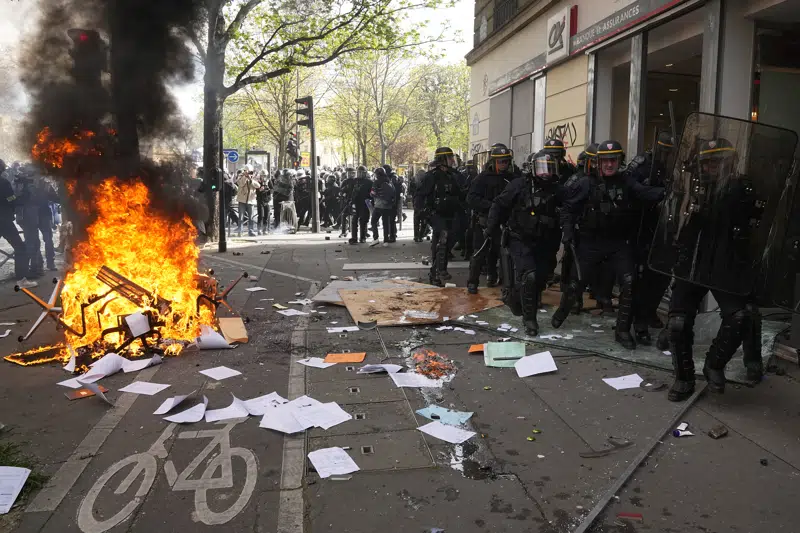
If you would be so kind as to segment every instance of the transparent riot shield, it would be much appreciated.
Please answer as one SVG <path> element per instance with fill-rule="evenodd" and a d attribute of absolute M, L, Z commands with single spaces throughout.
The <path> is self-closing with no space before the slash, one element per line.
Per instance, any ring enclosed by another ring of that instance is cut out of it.
<path fill-rule="evenodd" d="M 652 269 L 691 283 L 726 292 L 759 298 L 770 297 L 782 289 L 774 285 L 780 276 L 776 268 L 787 268 L 786 260 L 778 254 L 787 247 L 786 235 L 790 225 L 777 217 L 785 217 L 787 213 L 797 213 L 794 192 L 789 180 L 797 141 L 797 133 L 785 129 L 712 114 L 694 113 L 687 118 L 673 167 L 667 175 L 667 190 L 650 251 L 649 264 Z M 798 269 L 792 268 L 792 276 L 782 276 L 786 284 Z M 793 283 L 783 290 L 793 290 Z"/>

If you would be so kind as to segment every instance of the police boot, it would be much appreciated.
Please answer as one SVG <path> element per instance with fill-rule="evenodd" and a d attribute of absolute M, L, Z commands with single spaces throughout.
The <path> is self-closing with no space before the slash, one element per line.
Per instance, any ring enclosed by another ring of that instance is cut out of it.
<path fill-rule="evenodd" d="M 429 275 L 429 283 L 434 286 L 440 287 L 444 287 L 444 284 L 440 278 L 438 274 L 431 272 Z"/>
<path fill-rule="evenodd" d="M 670 316 L 668 325 L 665 330 L 669 339 L 669 344 L 672 348 L 672 357 L 675 379 L 668 393 L 668 400 L 675 402 L 683 401 L 691 396 L 695 389 L 695 369 L 692 354 L 693 332 L 685 317 L 681 315 Z"/>
<path fill-rule="evenodd" d="M 487 287 L 494 287 L 498 286 L 499 282 L 497 273 L 492 273 L 490 272 L 487 277 Z"/>
<path fill-rule="evenodd" d="M 436 258 L 438 277 L 441 280 L 446 281 L 452 278 L 452 276 L 447 270 L 447 258 L 448 250 L 447 239 L 446 234 L 440 238 L 436 252 Z"/>
<path fill-rule="evenodd" d="M 716 393 L 724 393 L 726 380 L 724 369 L 738 347 L 742 339 L 743 327 L 745 323 L 745 310 L 739 310 L 732 315 L 724 316 L 718 334 L 714 339 L 707 353 L 703 369 L 703 373 L 708 383 L 709 390 Z"/>
<path fill-rule="evenodd" d="M 480 261 L 476 258 L 471 258 L 469 268 L 469 273 L 467 283 L 468 292 L 471 294 L 477 294 L 478 290 L 480 274 Z"/>
<path fill-rule="evenodd" d="M 538 336 L 539 331 L 537 318 L 539 303 L 539 293 L 536 281 L 536 275 L 534 271 L 525 273 L 522 277 L 522 286 L 520 291 L 523 320 L 527 336 Z"/>
<path fill-rule="evenodd" d="M 747 380 L 752 383 L 758 383 L 763 379 L 764 368 L 762 360 L 761 345 L 762 322 L 761 315 L 757 307 L 748 304 L 747 311 L 748 311 L 744 329 L 744 334 L 742 342 L 743 357 L 743 361 L 746 371 Z"/>
<path fill-rule="evenodd" d="M 568 316 L 571 310 L 574 307 L 578 292 L 577 282 L 570 280 L 566 287 L 566 291 L 562 293 L 560 303 L 558 308 L 554 313 L 551 320 L 552 326 L 557 329 L 561 327 L 561 326 Z"/>
<path fill-rule="evenodd" d="M 616 324 L 615 340 L 621 344 L 624 348 L 631 350 L 636 349 L 636 342 L 630 332 L 632 319 L 632 296 L 631 292 L 632 284 L 632 275 L 626 273 L 623 277 L 621 291 L 619 298 L 619 307 Z"/>
<path fill-rule="evenodd" d="M 652 339 L 647 324 L 635 324 L 634 327 L 636 343 L 648 346 L 652 346 Z"/>
<path fill-rule="evenodd" d="M 656 347 L 660 350 L 664 351 L 669 350 L 669 332 L 667 327 L 663 327 L 660 331 L 656 341 Z"/>

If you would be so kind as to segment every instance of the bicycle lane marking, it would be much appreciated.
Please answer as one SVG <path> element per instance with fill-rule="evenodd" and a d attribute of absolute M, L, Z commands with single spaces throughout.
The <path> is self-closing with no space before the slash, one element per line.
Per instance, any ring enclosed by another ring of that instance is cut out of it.
<path fill-rule="evenodd" d="M 207 256 L 203 256 L 203 259 L 213 262 L 214 261 L 220 262 L 235 266 L 246 268 L 251 268 L 258 269 L 262 274 L 267 273 L 290 278 L 311 283 L 318 283 L 318 280 L 292 274 L 262 267 L 255 265 L 216 256 L 209 255 Z"/>
<path fill-rule="evenodd" d="M 117 400 L 115 406 L 110 409 L 91 430 L 66 461 L 52 477 L 31 503 L 26 508 L 26 513 L 55 511 L 112 432 L 131 408 L 138 396 L 134 394 L 123 394 Z M 136 378 L 141 381 L 149 381 L 160 370 L 160 365 L 142 370 Z"/>
<path fill-rule="evenodd" d="M 306 458 L 306 437 L 303 433 L 298 436 L 285 435 L 284 440 L 283 457 L 281 473 L 280 498 L 278 512 L 277 533 L 304 533 L 304 511 L 303 488 L 302 483 Z M 288 389 L 288 399 L 294 399 L 305 394 L 306 390 L 306 367 L 297 362 L 306 357 L 306 332 L 309 321 L 309 316 L 301 316 L 292 334 Z M 305 298 L 310 299 L 319 291 L 320 282 L 313 282 Z M 302 308 L 306 311 L 311 307 L 307 305 Z"/>

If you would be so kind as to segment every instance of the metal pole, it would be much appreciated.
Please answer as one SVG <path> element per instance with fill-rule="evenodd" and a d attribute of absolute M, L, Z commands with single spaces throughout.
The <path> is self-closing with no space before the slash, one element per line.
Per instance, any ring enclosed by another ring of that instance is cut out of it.
<path fill-rule="evenodd" d="M 312 233 L 319 233 L 319 224 L 320 220 L 319 215 L 319 189 L 317 177 L 317 166 L 315 140 L 315 126 L 312 118 L 312 122 L 310 130 L 311 145 L 310 149 L 311 163 L 311 177 L 313 184 L 312 220 Z"/>
<path fill-rule="evenodd" d="M 219 127 L 219 169 L 215 169 L 214 173 L 218 179 L 219 203 L 219 233 L 218 250 L 221 254 L 227 251 L 226 230 L 226 209 L 225 186 L 224 156 L 223 151 L 223 128 Z"/>

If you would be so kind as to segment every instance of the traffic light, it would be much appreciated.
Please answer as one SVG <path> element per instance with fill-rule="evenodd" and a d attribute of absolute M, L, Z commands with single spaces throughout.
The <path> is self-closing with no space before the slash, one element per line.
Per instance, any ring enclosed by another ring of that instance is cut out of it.
<path fill-rule="evenodd" d="M 314 125 L 313 108 L 313 96 L 307 96 L 305 97 L 296 99 L 295 102 L 301 106 L 305 106 L 297 108 L 296 113 L 298 117 L 297 124 L 303 126 L 313 129 Z"/>
<path fill-rule="evenodd" d="M 107 46 L 97 31 L 73 28 L 66 31 L 73 44 L 70 54 L 73 60 L 73 77 L 80 83 L 95 85 L 100 85 L 102 72 L 107 69 Z"/>

